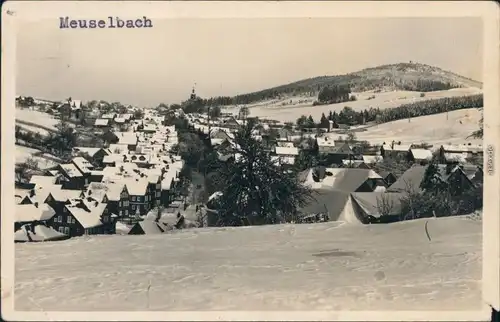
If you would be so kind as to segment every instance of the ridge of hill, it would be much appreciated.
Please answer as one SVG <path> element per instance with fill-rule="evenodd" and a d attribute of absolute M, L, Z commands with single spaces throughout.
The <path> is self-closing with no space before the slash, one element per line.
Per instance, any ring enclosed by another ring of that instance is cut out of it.
<path fill-rule="evenodd" d="M 349 86 L 352 92 L 362 92 L 374 90 L 397 90 L 425 92 L 471 87 L 482 88 L 482 83 L 480 82 L 437 67 L 419 63 L 398 63 L 366 68 L 359 71 L 342 75 L 328 76 L 321 76 L 305 79 L 290 83 L 250 93 L 237 95 L 232 97 L 215 97 L 208 100 L 216 104 L 224 105 L 243 104 L 251 104 L 264 100 L 280 98 L 291 96 L 316 96 L 323 87 L 332 86 Z"/>

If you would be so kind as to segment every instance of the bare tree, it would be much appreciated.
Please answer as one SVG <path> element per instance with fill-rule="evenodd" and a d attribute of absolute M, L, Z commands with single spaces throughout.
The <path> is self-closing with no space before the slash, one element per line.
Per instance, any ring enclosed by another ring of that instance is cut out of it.
<path fill-rule="evenodd" d="M 411 180 L 405 181 L 405 186 L 404 195 L 401 199 L 402 204 L 406 206 L 401 215 L 403 220 L 415 219 L 418 218 L 418 201 L 421 194 L 416 190 L 412 184 Z"/>
<path fill-rule="evenodd" d="M 39 168 L 38 161 L 30 157 L 25 160 L 25 162 L 17 164 L 15 170 L 16 181 L 19 182 L 28 181 L 30 177 L 30 172 L 39 170 Z"/>
<path fill-rule="evenodd" d="M 387 195 L 389 194 L 382 194 L 381 197 L 377 197 L 377 209 L 380 215 L 383 216 L 387 216 L 391 215 L 393 211 L 395 206 L 394 201 Z"/>

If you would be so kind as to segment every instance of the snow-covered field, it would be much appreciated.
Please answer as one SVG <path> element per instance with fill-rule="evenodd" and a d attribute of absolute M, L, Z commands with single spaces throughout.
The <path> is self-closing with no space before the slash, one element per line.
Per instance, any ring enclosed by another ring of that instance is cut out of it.
<path fill-rule="evenodd" d="M 380 144 L 384 142 L 389 142 L 393 140 L 408 144 L 425 142 L 433 145 L 448 144 L 482 144 L 482 140 L 467 138 L 472 133 L 478 129 L 478 123 L 481 117 L 481 111 L 477 109 L 466 109 L 449 112 L 448 116 L 444 113 L 413 118 L 409 122 L 408 119 L 394 121 L 370 127 L 361 132 L 356 132 L 356 137 L 361 140 L 366 140 L 373 144 Z M 339 134 L 331 133 L 330 137 L 337 138 Z"/>
<path fill-rule="evenodd" d="M 403 91 L 395 91 L 376 93 L 372 92 L 352 93 L 357 97 L 357 101 L 346 102 L 336 104 L 317 106 L 311 106 L 315 98 L 303 97 L 292 97 L 281 100 L 276 100 L 247 105 L 250 109 L 250 115 L 255 117 L 279 120 L 283 122 L 295 122 L 302 115 L 310 115 L 318 122 L 323 112 L 326 116 L 330 111 L 340 112 L 346 106 L 352 107 L 355 111 L 378 107 L 381 109 L 396 107 L 400 105 L 424 100 L 479 94 L 483 91 L 477 88 L 459 88 L 450 90 L 431 92 L 425 93 L 425 97 L 420 97 L 421 92 Z M 235 109 L 227 108 L 227 112 L 238 112 Z M 297 103 L 302 100 L 307 100 L 307 103 Z M 375 98 L 368 100 L 368 97 L 375 95 Z M 292 104 L 288 103 L 292 100 Z"/>
<path fill-rule="evenodd" d="M 40 112 L 35 110 L 16 108 L 15 111 L 15 116 L 16 120 L 34 123 L 55 130 L 57 130 L 55 126 L 59 123 L 59 120 L 47 113 Z"/>
<path fill-rule="evenodd" d="M 481 221 L 468 220 L 463 217 L 450 218 L 430 219 L 428 225 L 431 242 L 424 231 L 425 219 L 386 225 L 353 226 L 337 222 L 306 225 L 283 225 L 241 228 L 206 228 L 152 236 L 99 236 L 77 238 L 65 241 L 30 244 L 16 244 L 15 310 L 80 311 L 112 310 L 116 311 L 167 310 L 393 310 L 481 310 L 481 262 L 482 228 Z"/>
<path fill-rule="evenodd" d="M 28 158 L 32 158 L 37 161 L 38 161 L 38 166 L 42 169 L 44 169 L 52 167 L 56 165 L 57 165 L 54 161 L 44 158 L 40 156 L 33 156 L 33 154 L 42 152 L 40 150 L 26 147 L 17 145 L 15 147 L 15 162 L 17 163 L 21 163 L 25 162 Z M 55 156 L 51 156 L 52 158 L 56 158 Z"/>

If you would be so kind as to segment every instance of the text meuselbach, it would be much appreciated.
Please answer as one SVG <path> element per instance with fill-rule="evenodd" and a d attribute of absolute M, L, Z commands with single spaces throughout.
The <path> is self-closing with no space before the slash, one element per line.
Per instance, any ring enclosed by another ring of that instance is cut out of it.
<path fill-rule="evenodd" d="M 112 17 L 110 16 L 105 19 L 71 19 L 67 17 L 59 17 L 60 29 L 64 29 L 95 28 L 152 28 L 153 26 L 152 20 L 144 16 L 142 18 L 132 19 L 124 19 L 117 17 Z"/>

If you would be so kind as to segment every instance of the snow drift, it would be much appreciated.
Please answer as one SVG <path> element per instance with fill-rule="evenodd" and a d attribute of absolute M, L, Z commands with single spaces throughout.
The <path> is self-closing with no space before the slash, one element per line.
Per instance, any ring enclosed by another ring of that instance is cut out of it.
<path fill-rule="evenodd" d="M 481 262 L 482 226 L 480 221 L 468 220 L 463 217 L 429 219 L 428 226 L 430 242 L 424 230 L 425 219 L 384 225 L 349 225 L 339 222 L 317 224 L 287 225 L 235 228 L 203 228 L 156 235 L 122 236 L 95 236 L 52 243 L 16 244 L 15 310 L 73 311 L 118 310 L 131 311 L 156 310 L 394 310 L 481 310 Z"/>

